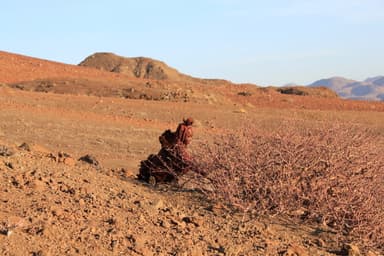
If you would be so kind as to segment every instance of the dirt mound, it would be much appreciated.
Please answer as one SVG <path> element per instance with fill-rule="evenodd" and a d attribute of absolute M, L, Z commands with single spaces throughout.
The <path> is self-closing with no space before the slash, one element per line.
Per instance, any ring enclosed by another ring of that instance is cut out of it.
<path fill-rule="evenodd" d="M 158 80 L 171 80 L 175 81 L 186 80 L 194 80 L 195 78 L 180 73 L 175 69 L 170 67 L 163 62 L 149 58 L 144 57 L 140 57 L 128 58 L 116 55 L 112 53 L 95 53 L 87 58 L 78 65 L 83 66 L 96 68 L 102 70 L 124 74 L 130 77 L 134 77 L 138 78 Z"/>

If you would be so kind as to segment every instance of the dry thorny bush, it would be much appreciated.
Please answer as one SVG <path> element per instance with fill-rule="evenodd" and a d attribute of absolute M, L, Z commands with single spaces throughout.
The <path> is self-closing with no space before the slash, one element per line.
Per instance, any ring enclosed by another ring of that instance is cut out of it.
<path fill-rule="evenodd" d="M 286 123 L 277 131 L 265 132 L 249 125 L 240 131 L 218 137 L 215 143 L 202 143 L 194 153 L 196 167 L 207 172 L 213 190 L 205 190 L 211 198 L 225 201 L 244 210 L 256 211 L 259 215 L 272 214 L 284 214 L 298 217 L 303 220 L 326 224 L 346 237 L 357 240 L 366 246 L 372 246 L 379 249 L 384 243 L 384 175 L 383 138 L 371 131 L 354 125 L 330 124 L 321 124 L 316 128 L 298 127 L 291 123 Z"/>

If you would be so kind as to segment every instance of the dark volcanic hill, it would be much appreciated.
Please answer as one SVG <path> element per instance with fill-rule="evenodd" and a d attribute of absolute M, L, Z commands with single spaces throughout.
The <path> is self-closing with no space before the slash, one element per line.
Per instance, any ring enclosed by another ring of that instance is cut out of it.
<path fill-rule="evenodd" d="M 308 86 L 313 87 L 324 86 L 336 92 L 339 96 L 343 98 L 365 100 L 384 100 L 384 76 L 378 76 L 376 77 L 369 78 L 363 81 L 357 81 L 348 79 L 341 77 L 334 77 L 326 79 L 322 79 L 315 82 Z"/>

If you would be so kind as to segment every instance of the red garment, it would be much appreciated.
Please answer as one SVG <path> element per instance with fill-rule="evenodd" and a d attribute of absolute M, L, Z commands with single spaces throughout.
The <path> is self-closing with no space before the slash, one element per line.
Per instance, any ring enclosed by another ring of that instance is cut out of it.
<path fill-rule="evenodd" d="M 193 135 L 192 126 L 184 123 L 180 123 L 177 128 L 176 132 L 176 136 L 177 142 L 180 142 L 186 145 L 190 144 Z"/>
<path fill-rule="evenodd" d="M 187 150 L 187 145 L 190 144 L 193 134 L 192 130 L 193 118 L 183 119 L 183 122 L 178 125 L 176 132 L 173 132 L 168 129 L 158 138 L 161 144 L 161 150 L 156 155 L 152 154 L 145 160 L 141 161 L 138 177 L 140 179 L 149 182 L 150 177 L 154 177 L 157 182 L 170 182 L 178 179 L 178 177 L 191 170 L 195 171 L 192 164 L 191 157 Z M 197 173 L 203 174 L 203 172 L 196 170 Z"/>

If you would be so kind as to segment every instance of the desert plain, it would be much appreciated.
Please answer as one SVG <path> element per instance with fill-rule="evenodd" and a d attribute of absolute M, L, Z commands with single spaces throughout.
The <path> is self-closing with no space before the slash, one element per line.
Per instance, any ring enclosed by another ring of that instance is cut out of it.
<path fill-rule="evenodd" d="M 249 84 L 236 84 L 223 80 L 193 78 L 178 72 L 164 63 L 146 58 L 125 59 L 113 54 L 97 54 L 91 56 L 79 65 L 69 65 L 0 51 L 0 255 L 361 255 L 382 255 L 384 248 L 361 240 L 350 239 L 320 223 L 302 222 L 298 219 L 282 215 L 261 215 L 237 209 L 220 200 L 209 198 L 192 184 L 181 187 L 165 184 L 153 187 L 136 179 L 140 161 L 161 148 L 157 137 L 166 129 L 174 130 L 184 117 L 194 117 L 194 137 L 189 150 L 193 153 L 201 143 L 214 141 L 219 136 L 241 129 L 249 123 L 265 131 L 276 130 L 285 122 L 293 123 L 299 127 L 316 127 L 321 123 L 349 123 L 369 129 L 378 135 L 377 146 L 383 150 L 384 122 L 384 102 L 342 100 L 325 88 L 296 88 L 289 93 L 283 93 L 276 87 L 260 87 Z M 91 163 L 78 160 L 85 155 L 93 156 Z"/>

